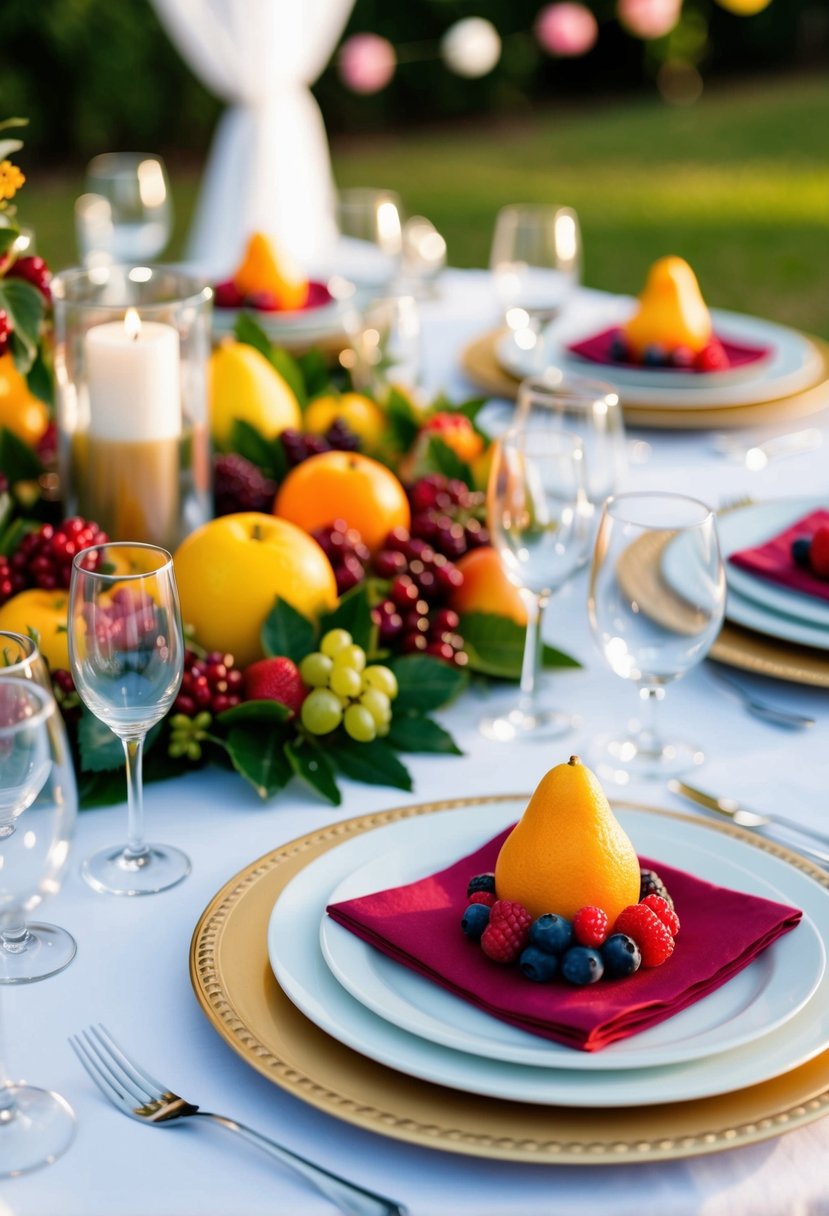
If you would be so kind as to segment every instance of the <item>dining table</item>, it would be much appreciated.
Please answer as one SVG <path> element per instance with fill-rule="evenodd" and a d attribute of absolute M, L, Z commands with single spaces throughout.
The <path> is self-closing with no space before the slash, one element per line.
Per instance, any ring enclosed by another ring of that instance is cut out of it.
<path fill-rule="evenodd" d="M 234 877 L 288 843 L 368 815 L 455 798 L 527 797 L 547 770 L 576 753 L 589 764 L 593 739 L 622 727 L 637 714 L 637 686 L 613 673 L 591 637 L 587 611 L 588 570 L 585 565 L 551 599 L 545 621 L 545 641 L 574 657 L 580 666 L 544 671 L 545 692 L 577 718 L 571 733 L 558 738 L 494 743 L 479 732 L 479 718 L 495 709 L 508 709 L 518 693 L 515 684 L 475 682 L 436 717 L 451 733 L 463 755 L 411 755 L 412 792 L 342 780 L 342 805 L 327 804 L 296 779 L 268 802 L 231 771 L 207 769 L 145 787 L 147 835 L 181 847 L 193 862 L 191 874 L 173 889 L 142 899 L 97 894 L 80 877 L 82 859 L 121 836 L 124 805 L 80 812 L 62 885 L 37 914 L 63 926 L 77 938 L 77 956 L 65 970 L 43 982 L 5 987 L 1 999 L 6 1074 L 61 1093 L 77 1116 L 75 1140 L 59 1160 L 0 1186 L 0 1216 L 294 1216 L 328 1216 L 333 1204 L 304 1180 L 258 1150 L 197 1119 L 157 1128 L 126 1118 L 105 1100 L 75 1058 L 68 1037 L 101 1023 L 152 1073 L 201 1109 L 229 1115 L 331 1170 L 398 1201 L 413 1216 L 574 1216 L 597 1211 L 613 1216 L 658 1212 L 662 1216 L 792 1216 L 829 1211 L 829 1089 L 746 1136 L 741 1128 L 698 1139 L 692 1151 L 620 1155 L 619 1161 L 570 1155 L 564 1163 L 466 1149 L 463 1137 L 447 1134 L 439 1112 L 452 1109 L 454 1090 L 429 1082 L 440 1135 L 406 1136 L 390 1121 L 359 1119 L 295 1077 L 269 1076 L 229 1042 L 194 991 L 190 944 L 206 908 Z M 687 780 L 715 792 L 779 811 L 815 829 L 821 826 L 829 783 L 829 694 L 826 684 L 734 665 L 727 656 L 702 660 L 668 688 L 661 710 L 665 732 L 694 738 L 706 759 Z M 623 489 L 666 490 L 692 495 L 719 510 L 741 502 L 829 495 L 826 472 L 829 431 L 829 389 L 822 408 L 788 426 L 778 419 L 743 428 L 682 428 L 628 424 Z M 464 370 L 463 351 L 499 323 L 491 277 L 486 271 L 446 269 L 420 304 L 423 390 L 461 400 L 479 394 Z M 660 779 L 605 785 L 612 803 L 679 813 L 701 824 L 719 823 L 715 814 L 686 800 Z M 718 671 L 730 674 L 757 697 L 814 719 L 813 726 L 797 732 L 755 716 L 717 678 Z M 811 428 L 817 442 L 754 468 L 743 452 L 775 429 Z M 625 1122 L 642 1111 L 621 1104 L 611 1112 L 623 1141 Z M 566 1125 L 567 1110 L 556 1109 L 556 1128 Z M 510 1136 L 508 1102 L 503 1135 Z"/>

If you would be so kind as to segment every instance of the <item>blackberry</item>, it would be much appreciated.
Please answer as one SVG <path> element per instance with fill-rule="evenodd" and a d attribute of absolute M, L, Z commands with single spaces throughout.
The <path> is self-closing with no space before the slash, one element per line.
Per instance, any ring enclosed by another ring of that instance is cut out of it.
<path fill-rule="evenodd" d="M 657 895 L 664 899 L 673 908 L 674 904 L 663 881 L 655 871 L 648 869 L 640 869 L 640 888 L 639 899 L 640 903 L 647 896 L 651 894 Z"/>
<path fill-rule="evenodd" d="M 804 536 L 795 539 L 791 545 L 791 556 L 796 566 L 809 570 L 810 562 L 811 538 Z"/>
<path fill-rule="evenodd" d="M 360 450 L 361 445 L 359 436 L 349 428 L 343 420 L 338 418 L 331 425 L 325 433 L 324 439 L 332 450 L 355 452 Z"/>
<path fill-rule="evenodd" d="M 471 896 L 477 892 L 484 892 L 495 893 L 495 878 L 494 873 L 489 872 L 483 874 L 477 875 L 470 879 L 466 892 L 467 896 Z"/>
<path fill-rule="evenodd" d="M 257 466 L 237 453 L 217 455 L 214 465 L 214 508 L 216 516 L 249 511 L 269 513 L 272 507 L 277 487 Z"/>

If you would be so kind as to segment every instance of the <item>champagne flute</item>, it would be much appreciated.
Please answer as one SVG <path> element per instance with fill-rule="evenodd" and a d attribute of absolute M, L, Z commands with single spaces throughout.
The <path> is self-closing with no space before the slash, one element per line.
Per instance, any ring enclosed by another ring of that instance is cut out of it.
<path fill-rule="evenodd" d="M 27 922 L 26 915 L 38 907 L 45 895 L 56 890 L 67 862 L 77 814 L 77 796 L 73 765 L 62 717 L 57 710 L 49 714 L 47 725 L 52 745 L 52 765 L 40 797 L 47 798 L 54 807 L 50 832 L 40 831 L 35 846 L 42 855 L 39 879 L 5 904 L 0 922 L 0 983 L 23 983 L 41 979 L 64 969 L 76 955 L 76 941 L 64 928 L 44 922 Z M 7 680 L 29 680 L 41 687 L 53 704 L 51 684 L 46 665 L 31 637 L 0 630 L 0 686 Z"/>
<path fill-rule="evenodd" d="M 9 677 L 0 682 L 0 909 L 13 908 L 42 885 L 44 872 L 52 869 L 52 842 L 60 839 L 64 810 L 48 782 L 55 757 L 55 732 L 49 728 L 59 711 L 51 695 L 32 680 Z M 0 1064 L 0 1176 L 14 1176 L 55 1160 L 68 1146 L 74 1134 L 74 1115 L 63 1097 L 24 1083 L 14 1083 Z"/>
<path fill-rule="evenodd" d="M 666 686 L 704 658 L 720 629 L 724 615 L 726 582 L 713 510 L 697 499 L 666 492 L 636 492 L 610 497 L 603 508 L 593 555 L 588 597 L 588 614 L 595 641 L 614 673 L 638 685 L 645 720 L 632 723 L 628 735 L 603 737 L 594 742 L 594 766 L 603 777 L 625 784 L 638 777 L 663 779 L 703 761 L 702 751 L 690 742 L 664 738 L 657 723 L 657 708 L 664 698 Z"/>
<path fill-rule="evenodd" d="M 487 495 L 488 524 L 493 544 L 500 557 L 507 577 L 521 590 L 528 612 L 518 705 L 505 715 L 484 718 L 479 725 L 484 736 L 503 742 L 518 737 L 556 737 L 575 726 L 573 715 L 541 705 L 538 693 L 544 612 L 551 595 L 563 585 L 583 560 L 587 531 L 584 504 L 584 454 L 581 441 L 574 434 L 550 429 L 536 433 L 516 425 L 495 441 Z"/>
<path fill-rule="evenodd" d="M 170 846 L 146 843 L 144 838 L 142 772 L 143 743 L 150 728 L 164 717 L 177 695 L 183 674 L 184 644 L 172 558 L 167 551 L 153 545 L 123 542 L 104 544 L 83 550 L 74 557 L 69 598 L 69 654 L 76 688 L 86 707 L 121 739 L 126 757 L 128 808 L 127 844 L 107 848 L 85 860 L 81 870 L 86 881 L 98 891 L 127 895 L 153 894 L 177 884 L 190 872 L 190 862 L 184 853 Z"/>

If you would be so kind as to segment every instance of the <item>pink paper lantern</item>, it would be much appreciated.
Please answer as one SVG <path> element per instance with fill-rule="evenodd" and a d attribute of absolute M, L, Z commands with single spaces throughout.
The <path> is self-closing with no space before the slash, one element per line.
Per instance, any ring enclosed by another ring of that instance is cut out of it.
<path fill-rule="evenodd" d="M 634 36 L 647 40 L 655 39 L 666 35 L 679 21 L 682 0 L 618 0 L 617 15 L 620 23 Z"/>
<path fill-rule="evenodd" d="M 338 56 L 338 70 L 343 83 L 353 92 L 366 95 L 378 92 L 388 85 L 395 73 L 397 60 L 394 48 L 386 38 L 370 33 L 353 35 L 341 45 Z"/>
<path fill-rule="evenodd" d="M 534 34 L 540 46 L 550 54 L 560 57 L 578 57 L 588 52 L 594 45 L 598 36 L 598 24 L 592 12 L 581 3 L 564 2 L 551 4 L 541 10 L 534 25 Z"/>

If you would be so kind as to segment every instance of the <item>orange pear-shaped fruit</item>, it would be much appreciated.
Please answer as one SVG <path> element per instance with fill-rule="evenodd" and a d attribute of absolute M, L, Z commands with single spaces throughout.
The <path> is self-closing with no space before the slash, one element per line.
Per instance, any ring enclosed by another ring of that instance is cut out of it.
<path fill-rule="evenodd" d="M 256 232 L 249 238 L 241 264 L 232 277 L 235 286 L 243 296 L 270 295 L 279 308 L 285 310 L 294 310 L 302 308 L 308 300 L 309 283 L 299 267 L 282 251 L 278 253 L 271 239 L 261 232 Z"/>
<path fill-rule="evenodd" d="M 648 346 L 658 346 L 670 351 L 679 347 L 685 347 L 696 353 L 708 345 L 712 337 L 712 323 L 709 311 L 703 299 L 695 274 L 686 261 L 676 256 L 669 256 L 658 260 L 651 267 L 644 287 L 640 295 L 636 312 L 622 328 L 623 335 L 634 357 L 641 360 Z"/>
<path fill-rule="evenodd" d="M 568 762 L 557 765 L 546 773 L 536 788 L 522 816 L 501 847 L 495 869 L 496 898 L 520 902 L 534 917 L 553 912 L 570 920 L 582 906 L 595 906 L 604 909 L 611 925 L 626 906 L 638 902 L 640 889 L 640 866 L 634 847 L 616 818 L 596 776 L 573 755 Z"/>

